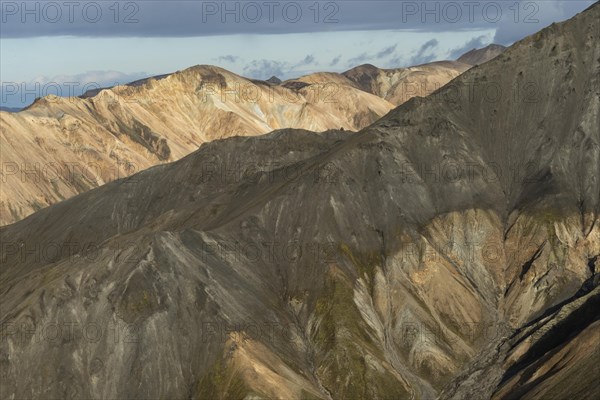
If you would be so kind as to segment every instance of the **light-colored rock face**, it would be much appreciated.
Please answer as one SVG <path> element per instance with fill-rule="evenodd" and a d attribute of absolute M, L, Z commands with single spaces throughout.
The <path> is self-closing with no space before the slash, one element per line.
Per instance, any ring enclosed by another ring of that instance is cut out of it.
<path fill-rule="evenodd" d="M 299 130 L 284 130 L 257 137 L 235 137 L 208 143 L 187 157 L 108 184 L 42 210 L 20 222 L 1 228 L 0 319 L 3 329 L 0 344 L 0 398 L 158 398 L 226 399 L 235 398 L 408 399 L 595 398 L 598 393 L 596 354 L 587 347 L 598 345 L 600 226 L 600 138 L 598 106 L 600 55 L 599 6 L 520 42 L 496 59 L 464 74 L 434 96 L 409 101 L 359 133 L 332 131 L 318 134 Z M 485 81 L 509 90 L 524 82 L 536 83 L 536 101 L 506 95 L 490 103 Z M 455 96 L 464 89 L 470 96 Z"/>
<path fill-rule="evenodd" d="M 388 112 L 394 105 L 382 99 L 338 82 L 308 85 L 297 89 L 251 81 L 216 67 L 198 66 L 157 80 L 151 79 L 142 84 L 105 89 L 95 96 L 86 99 L 45 97 L 21 113 L 0 113 L 0 154 L 2 161 L 2 190 L 0 196 L 0 224 L 4 225 L 20 219 L 39 209 L 120 177 L 124 177 L 157 164 L 178 159 L 192 152 L 205 142 L 235 136 L 254 136 L 285 127 L 322 131 L 342 128 L 353 131 L 363 128 Z"/>
<path fill-rule="evenodd" d="M 439 89 L 450 81 L 469 69 L 471 65 L 464 63 L 452 61 L 441 61 L 407 68 L 389 69 L 380 69 L 370 65 L 363 65 L 350 70 L 343 74 L 357 87 L 383 98 L 396 105 L 400 105 L 416 96 L 423 97 L 427 96 Z"/>
<path fill-rule="evenodd" d="M 397 106 L 402 104 L 414 97 L 426 97 L 472 67 L 472 65 L 455 61 L 440 61 L 407 68 L 387 69 L 381 69 L 369 64 L 361 65 L 341 74 L 335 73 L 319 73 L 311 74 L 295 79 L 284 82 L 283 85 L 291 85 L 299 83 L 320 84 L 333 83 L 343 86 L 351 86 L 385 99 Z"/>

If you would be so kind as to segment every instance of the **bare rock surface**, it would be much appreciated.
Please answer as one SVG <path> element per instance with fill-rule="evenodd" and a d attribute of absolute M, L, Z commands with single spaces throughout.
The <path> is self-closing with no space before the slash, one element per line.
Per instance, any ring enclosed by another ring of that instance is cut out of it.
<path fill-rule="evenodd" d="M 595 398 L 598 393 L 598 262 L 600 251 L 600 60 L 599 3 L 566 22 L 555 24 L 521 41 L 491 61 L 471 69 L 426 98 L 413 98 L 358 133 L 283 129 L 263 136 L 227 138 L 203 144 L 197 151 L 173 163 L 156 166 L 47 207 L 17 223 L 0 228 L 2 255 L 0 275 L 0 398 L 254 399 L 258 398 L 381 399 Z M 502 89 L 491 101 L 491 86 Z"/>

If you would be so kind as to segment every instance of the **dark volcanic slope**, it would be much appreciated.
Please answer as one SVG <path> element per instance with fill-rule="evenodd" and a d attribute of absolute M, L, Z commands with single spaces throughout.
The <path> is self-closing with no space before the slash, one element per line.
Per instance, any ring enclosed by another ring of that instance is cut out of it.
<path fill-rule="evenodd" d="M 593 398 L 597 393 L 598 371 L 593 361 L 598 344 L 598 256 L 600 252 L 600 97 L 599 4 L 569 21 L 553 25 L 518 43 L 492 61 L 468 71 L 432 96 L 412 99 L 370 127 L 348 137 L 338 132 L 279 131 L 262 137 L 232 138 L 207 144 L 178 162 L 153 168 L 62 202 L 1 230 L 0 319 L 3 328 L 0 346 L 0 398 L 141 398 L 230 399 L 255 395 L 260 398 L 384 399 L 423 398 Z"/>

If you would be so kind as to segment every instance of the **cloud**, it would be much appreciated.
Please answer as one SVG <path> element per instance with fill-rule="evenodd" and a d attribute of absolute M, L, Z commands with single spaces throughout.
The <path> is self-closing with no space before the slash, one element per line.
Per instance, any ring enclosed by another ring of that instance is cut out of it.
<path fill-rule="evenodd" d="M 307 55 L 301 62 L 296 65 L 299 66 L 304 66 L 312 64 L 315 60 L 315 57 L 311 55 Z"/>
<path fill-rule="evenodd" d="M 216 58 L 216 61 L 220 63 L 224 62 L 231 63 L 235 63 L 238 59 L 239 61 L 239 57 L 232 55 L 226 55 L 224 56 L 218 56 L 220 57 Z"/>
<path fill-rule="evenodd" d="M 514 14 L 509 14 L 512 18 L 507 19 L 498 25 L 493 41 L 495 43 L 505 45 L 511 45 L 515 42 L 538 31 L 554 22 L 564 21 L 587 8 L 594 2 L 593 0 L 581 1 L 576 0 L 574 1 L 538 1 L 528 2 L 522 1 L 517 23 L 514 22 Z M 506 10 L 507 13 L 512 11 Z"/>
<path fill-rule="evenodd" d="M 379 52 L 377 53 L 376 58 L 379 59 L 384 58 L 392 54 L 393 54 L 397 47 L 397 45 L 393 45 L 383 49 Z"/>
<path fill-rule="evenodd" d="M 391 59 L 386 63 L 386 67 L 389 68 L 398 68 L 401 66 L 406 64 L 402 56 L 397 56 Z"/>
<path fill-rule="evenodd" d="M 391 45 L 393 46 L 386 47 L 375 53 L 369 54 L 365 52 L 355 57 L 349 59 L 347 63 L 348 67 L 354 67 L 368 62 L 372 62 L 376 60 L 380 60 L 391 55 L 396 51 L 397 45 Z"/>
<path fill-rule="evenodd" d="M 271 60 L 263 59 L 250 61 L 243 69 L 245 76 L 256 79 L 264 80 L 276 75 L 281 79 L 287 79 L 293 76 L 297 76 L 311 71 L 302 70 L 301 67 L 305 67 L 309 65 L 319 65 L 315 63 L 316 59 L 313 55 L 308 55 L 298 62 L 292 62 Z"/>
<path fill-rule="evenodd" d="M 465 53 L 474 49 L 479 49 L 485 47 L 491 43 L 491 38 L 486 35 L 481 35 L 481 36 L 473 38 L 467 42 L 462 46 L 451 50 L 449 58 L 452 60 L 456 60 Z"/>
<path fill-rule="evenodd" d="M 431 39 L 422 45 L 415 55 L 411 58 L 410 65 L 418 65 L 427 63 L 433 61 L 436 57 L 432 50 L 436 48 L 439 43 L 437 39 Z"/>
<path fill-rule="evenodd" d="M 372 59 L 373 57 L 367 54 L 367 53 L 363 53 L 359 55 L 348 60 L 347 65 L 350 67 L 354 67 L 358 65 L 364 64 L 367 61 Z"/>
<path fill-rule="evenodd" d="M 298 2 L 300 20 L 290 20 L 291 16 L 280 3 L 271 10 L 266 3 L 254 2 L 252 8 L 260 7 L 260 14 L 249 8 L 245 10 L 244 1 L 226 5 L 222 2 L 176 0 L 167 2 L 147 1 L 120 3 L 120 13 L 115 13 L 113 2 L 91 2 L 95 6 L 86 8 L 81 4 L 73 6 L 62 2 L 56 2 L 61 12 L 59 17 L 44 11 L 43 1 L 27 8 L 37 7 L 37 12 L 26 14 L 23 2 L 2 2 L 2 37 L 7 38 L 54 36 L 107 37 L 186 37 L 243 34 L 273 34 L 339 31 L 398 30 L 425 32 L 468 31 L 479 29 L 498 29 L 498 34 L 494 41 L 504 44 L 536 31 L 554 21 L 564 20 L 592 4 L 593 0 L 521 1 L 518 23 L 515 23 L 514 2 L 502 2 L 487 0 L 478 1 L 472 10 L 462 2 L 454 2 L 454 8 L 445 6 L 444 2 L 412 2 L 379 0 L 367 1 L 340 1 L 338 9 L 315 25 L 311 2 Z M 501 8 L 501 17 L 497 22 L 494 18 L 497 6 Z M 460 12 L 458 21 L 455 17 L 457 4 Z M 433 6 L 438 7 L 437 11 L 427 13 Z M 486 8 L 491 2 L 495 6 Z M 532 18 L 524 19 L 533 13 Z M 408 7 L 418 8 L 410 11 Z"/>
<path fill-rule="evenodd" d="M 251 78 L 264 80 L 268 79 L 272 76 L 276 76 L 280 77 L 284 76 L 288 73 L 289 69 L 289 64 L 284 62 L 271 60 L 262 59 L 260 60 L 253 60 L 243 68 L 244 72 L 246 76 Z"/>
<path fill-rule="evenodd" d="M 333 66 L 337 65 L 340 61 L 341 59 L 341 55 L 336 56 L 330 63 L 329 66 Z"/>

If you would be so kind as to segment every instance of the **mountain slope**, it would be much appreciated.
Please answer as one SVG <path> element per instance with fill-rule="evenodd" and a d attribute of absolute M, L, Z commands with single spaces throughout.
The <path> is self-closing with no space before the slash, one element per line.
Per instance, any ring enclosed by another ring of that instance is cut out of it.
<path fill-rule="evenodd" d="M 407 68 L 389 69 L 380 69 L 368 64 L 357 67 L 343 73 L 343 75 L 353 82 L 358 88 L 374 94 L 387 100 L 396 105 L 402 104 L 415 96 L 424 97 L 439 89 L 453 79 L 469 69 L 471 65 L 453 61 L 440 61 Z"/>
<path fill-rule="evenodd" d="M 0 154 L 3 164 L 3 186 L 0 196 L 0 224 L 6 224 L 20 219 L 36 210 L 108 182 L 160 163 L 176 160 L 197 149 L 200 144 L 219 138 L 262 134 L 283 127 L 301 128 L 321 131 L 333 129 L 359 130 L 393 108 L 387 101 L 349 86 L 333 85 L 306 85 L 302 88 L 292 89 L 249 80 L 219 68 L 208 66 L 197 66 L 171 75 L 135 82 L 130 85 L 106 89 L 84 98 L 61 98 L 49 96 L 39 100 L 26 110 L 18 113 L 0 113 Z"/>
<path fill-rule="evenodd" d="M 382 98 L 396 105 L 401 104 L 416 96 L 424 97 L 437 90 L 462 73 L 469 69 L 472 65 L 451 61 L 439 61 L 412 67 L 392 69 L 381 69 L 369 64 L 359 66 L 340 74 L 336 73 L 319 73 L 311 74 L 285 82 L 284 85 L 292 85 L 334 82 L 341 85 L 348 85 Z"/>
<path fill-rule="evenodd" d="M 438 396 L 453 398 L 506 397 L 544 398 L 558 385 L 571 396 L 593 398 L 598 370 L 577 373 L 592 363 L 584 348 L 597 342 L 598 259 L 600 244 L 599 24 L 599 4 L 566 22 L 551 26 L 511 47 L 496 59 L 472 69 L 427 98 L 414 98 L 359 133 L 282 130 L 260 137 L 235 137 L 202 145 L 199 150 L 174 163 L 157 166 L 58 203 L 0 230 L 4 250 L 0 275 L 0 321 L 5 328 L 0 343 L 0 398 L 215 398 L 430 399 Z M 488 83 L 503 89 L 503 95 L 490 102 Z M 529 83 L 537 90 L 515 97 L 515 90 Z"/>
<path fill-rule="evenodd" d="M 0 156 L 3 162 L 4 187 L 0 195 L 0 225 L 15 222 L 37 210 L 118 178 L 127 176 L 156 164 L 177 160 L 195 150 L 202 143 L 220 138 L 263 134 L 278 128 L 298 128 L 320 131 L 335 129 L 358 130 L 373 122 L 394 107 L 416 96 L 427 96 L 469 68 L 467 64 L 450 61 L 443 61 L 408 68 L 384 69 L 364 65 L 343 73 L 317 73 L 282 82 L 274 77 L 267 81 L 250 80 L 216 67 L 197 66 L 172 74 L 161 75 L 136 81 L 123 86 L 90 90 L 79 98 L 59 98 L 51 95 L 38 100 L 24 111 L 14 114 L 0 113 Z"/>

